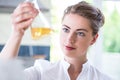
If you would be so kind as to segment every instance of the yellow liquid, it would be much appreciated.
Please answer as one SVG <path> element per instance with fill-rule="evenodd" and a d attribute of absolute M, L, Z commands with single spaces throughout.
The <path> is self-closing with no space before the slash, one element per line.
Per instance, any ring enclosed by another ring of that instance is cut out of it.
<path fill-rule="evenodd" d="M 43 27 L 31 27 L 31 31 L 32 39 L 36 39 L 36 40 L 42 37 L 43 36 L 50 34 L 52 31 L 52 29 Z"/>

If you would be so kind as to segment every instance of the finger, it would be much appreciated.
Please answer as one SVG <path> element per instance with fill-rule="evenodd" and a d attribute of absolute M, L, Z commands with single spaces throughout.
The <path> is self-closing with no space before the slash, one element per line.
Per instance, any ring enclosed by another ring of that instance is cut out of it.
<path fill-rule="evenodd" d="M 13 22 L 16 23 L 17 22 L 18 23 L 22 21 L 24 21 L 28 19 L 33 18 L 38 14 L 38 10 L 32 7 L 28 6 L 25 7 L 24 5 L 24 7 L 22 6 L 19 8 L 15 10 L 17 11 L 14 11 L 14 13 L 12 15 Z M 22 5 L 24 4 L 20 4 Z"/>
<path fill-rule="evenodd" d="M 29 6 L 34 7 L 34 4 L 30 2 L 22 2 L 24 3 L 20 3 L 14 11 L 22 7 L 26 7 Z"/>
<path fill-rule="evenodd" d="M 13 20 L 15 20 L 12 22 L 16 23 L 19 23 L 26 20 L 33 18 L 35 18 L 37 16 L 38 12 L 36 9 L 35 11 L 31 12 L 26 12 L 21 14 L 17 16 L 13 16 Z"/>
<path fill-rule="evenodd" d="M 34 19 L 30 19 L 24 22 L 20 22 L 22 23 L 16 24 L 14 25 L 17 30 L 26 30 L 31 24 L 33 20 Z"/>
<path fill-rule="evenodd" d="M 21 14 L 26 12 L 30 12 L 36 10 L 34 7 L 26 4 L 22 4 L 16 8 L 13 13 L 15 17 L 16 16 L 17 16 Z"/>

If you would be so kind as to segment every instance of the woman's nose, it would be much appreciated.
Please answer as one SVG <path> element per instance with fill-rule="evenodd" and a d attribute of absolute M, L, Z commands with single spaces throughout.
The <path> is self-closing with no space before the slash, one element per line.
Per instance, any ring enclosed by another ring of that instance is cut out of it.
<path fill-rule="evenodd" d="M 71 43 L 75 43 L 75 40 L 76 38 L 74 33 L 70 33 L 72 34 L 69 34 L 67 38 L 67 42 Z"/>

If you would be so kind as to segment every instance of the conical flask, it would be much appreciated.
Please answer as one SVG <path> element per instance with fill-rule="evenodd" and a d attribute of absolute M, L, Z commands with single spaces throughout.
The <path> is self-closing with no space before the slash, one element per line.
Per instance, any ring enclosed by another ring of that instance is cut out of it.
<path fill-rule="evenodd" d="M 44 15 L 40 10 L 38 4 L 38 0 L 26 0 L 33 3 L 35 8 L 38 9 L 39 13 L 38 14 L 33 21 L 30 27 L 31 29 L 31 33 L 32 39 L 36 40 L 42 38 L 44 36 L 49 35 L 52 31 L 51 27 L 50 26 L 50 25 L 46 19 Z"/>

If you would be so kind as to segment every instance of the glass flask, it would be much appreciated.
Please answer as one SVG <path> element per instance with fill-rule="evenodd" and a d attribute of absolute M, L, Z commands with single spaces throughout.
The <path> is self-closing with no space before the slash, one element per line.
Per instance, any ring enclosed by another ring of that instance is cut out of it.
<path fill-rule="evenodd" d="M 38 14 L 33 21 L 30 27 L 32 39 L 36 40 L 42 38 L 44 36 L 49 35 L 52 31 L 51 27 L 50 26 L 50 25 L 46 19 L 44 15 L 40 10 L 38 4 L 38 0 L 26 0 L 33 3 L 35 8 L 38 9 L 39 13 Z"/>

